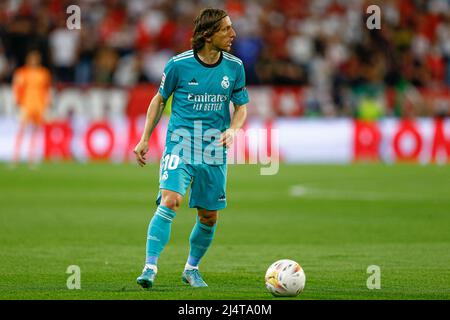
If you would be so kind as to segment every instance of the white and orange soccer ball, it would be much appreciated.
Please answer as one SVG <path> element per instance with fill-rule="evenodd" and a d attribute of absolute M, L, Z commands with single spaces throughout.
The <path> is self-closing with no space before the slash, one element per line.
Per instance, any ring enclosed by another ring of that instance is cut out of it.
<path fill-rule="evenodd" d="M 291 297 L 299 295 L 303 290 L 305 286 L 306 278 L 303 268 L 295 261 L 287 259 L 283 259 L 275 262 L 268 268 L 265 277 L 265 285 L 269 292 L 276 296 L 291 296 Z"/>

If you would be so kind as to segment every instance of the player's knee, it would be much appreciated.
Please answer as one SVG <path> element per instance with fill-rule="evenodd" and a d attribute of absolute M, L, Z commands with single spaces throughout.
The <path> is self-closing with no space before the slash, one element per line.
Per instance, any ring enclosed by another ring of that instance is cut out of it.
<path fill-rule="evenodd" d="M 212 227 L 213 226 L 217 223 L 217 219 L 218 217 L 217 212 L 203 212 L 199 214 L 199 219 L 202 224 Z"/>
<path fill-rule="evenodd" d="M 172 194 L 167 194 L 169 195 L 163 195 L 161 203 L 164 206 L 174 211 L 178 211 L 177 210 L 180 206 L 182 198 L 181 196 Z"/>

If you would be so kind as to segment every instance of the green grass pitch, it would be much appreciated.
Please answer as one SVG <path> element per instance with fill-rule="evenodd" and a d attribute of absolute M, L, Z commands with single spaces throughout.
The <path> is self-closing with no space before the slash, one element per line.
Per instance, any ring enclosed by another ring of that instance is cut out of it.
<path fill-rule="evenodd" d="M 159 271 L 154 288 L 149 291 L 142 290 L 135 282 L 143 267 L 147 226 L 155 208 L 154 201 L 158 186 L 158 167 L 154 164 L 141 169 L 135 165 L 101 164 L 47 163 L 32 171 L 25 164 L 11 171 L 4 163 L 0 167 L 0 299 L 275 299 L 264 288 L 264 275 L 267 267 L 276 260 L 283 258 L 295 259 L 303 266 L 307 278 L 305 291 L 295 299 L 450 299 L 450 166 L 437 166 L 364 164 L 343 166 L 307 165 L 283 165 L 276 176 L 260 176 L 258 166 L 231 165 L 228 174 L 228 208 L 220 214 L 216 238 L 200 266 L 209 288 L 193 289 L 182 283 L 180 278 L 188 252 L 188 238 L 195 219 L 195 211 L 189 208 L 185 199 L 172 227 L 172 236 L 159 261 Z M 81 290 L 68 290 L 66 269 L 69 265 L 78 265 L 81 269 Z M 369 265 L 378 265 L 381 271 L 381 289 L 369 290 L 366 285 Z"/>

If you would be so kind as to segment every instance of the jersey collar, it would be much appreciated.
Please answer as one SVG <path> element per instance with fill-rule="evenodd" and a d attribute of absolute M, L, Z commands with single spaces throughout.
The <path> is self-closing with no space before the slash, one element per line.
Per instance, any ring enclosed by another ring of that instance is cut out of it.
<path fill-rule="evenodd" d="M 218 66 L 221 62 L 223 57 L 223 53 L 224 52 L 220 51 L 220 56 L 216 63 L 212 64 L 208 64 L 202 61 L 199 57 L 196 51 L 194 51 L 194 56 L 197 61 L 203 66 L 208 68 L 212 68 Z"/>

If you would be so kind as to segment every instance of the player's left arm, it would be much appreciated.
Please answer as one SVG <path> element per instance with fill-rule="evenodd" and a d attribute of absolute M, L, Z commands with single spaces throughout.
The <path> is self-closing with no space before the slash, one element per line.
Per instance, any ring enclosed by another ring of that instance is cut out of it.
<path fill-rule="evenodd" d="M 239 129 L 241 129 L 244 124 L 247 117 L 247 104 L 239 105 L 234 104 L 234 110 L 230 126 L 226 131 L 222 133 L 219 141 L 219 145 L 224 145 L 227 149 L 232 145 L 233 140 Z"/>
<path fill-rule="evenodd" d="M 244 124 L 247 117 L 247 104 L 249 101 L 248 93 L 246 87 L 245 72 L 244 67 L 242 63 L 240 63 L 240 67 L 236 70 L 236 79 L 230 100 L 232 101 L 234 106 L 234 110 L 230 125 L 230 127 L 221 134 L 219 141 L 219 145 L 224 146 L 227 148 L 230 147 L 238 130 L 240 130 Z"/>

